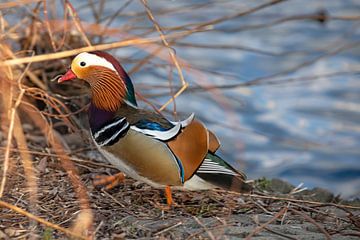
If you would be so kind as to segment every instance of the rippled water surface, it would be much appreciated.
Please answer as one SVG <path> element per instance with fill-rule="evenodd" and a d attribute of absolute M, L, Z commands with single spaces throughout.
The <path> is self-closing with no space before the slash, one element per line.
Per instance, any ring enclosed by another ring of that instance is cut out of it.
<path fill-rule="evenodd" d="M 174 47 L 177 55 L 193 67 L 194 71 L 184 69 L 186 79 L 190 84 L 190 88 L 176 100 L 176 109 L 183 116 L 194 111 L 222 140 L 221 154 L 237 167 L 245 169 L 250 178 L 269 177 L 277 177 L 285 179 L 296 185 L 303 183 L 307 187 L 320 186 L 346 196 L 359 194 L 360 184 L 360 113 L 359 44 L 360 40 L 359 29 L 360 21 L 352 21 L 336 18 L 323 23 L 311 20 L 289 20 L 276 24 L 270 24 L 280 19 L 314 13 L 325 10 L 329 16 L 360 16 L 360 1 L 338 1 L 334 0 L 312 1 L 295 0 L 282 3 L 245 16 L 209 26 L 213 30 L 194 34 L 179 40 Z M 172 27 L 197 22 L 203 22 L 241 12 L 265 2 L 260 1 L 149 1 L 149 6 L 154 12 L 154 16 L 162 27 Z M 159 67 L 160 60 L 156 58 L 132 75 L 136 89 L 144 95 L 168 92 L 168 88 L 160 88 L 168 85 L 168 68 Z M 146 31 L 140 28 L 152 26 L 144 11 L 140 1 L 133 1 L 123 10 L 123 14 L 116 18 L 111 27 L 139 26 L 139 30 L 132 30 L 131 34 L 139 34 Z M 117 50 L 116 54 L 121 58 L 139 60 L 148 54 L 146 49 L 132 47 Z M 247 83 L 241 86 L 225 88 L 217 91 L 203 91 L 197 86 L 238 84 Z M 105 7 L 105 13 L 110 14 L 120 7 L 119 1 L 109 1 Z M 155 103 L 164 103 L 170 95 L 148 98 Z M 80 10 L 79 14 L 82 19 L 92 17 L 89 10 Z M 172 9 L 178 7 L 184 10 L 162 14 L 160 9 Z M 124 61 L 123 65 L 129 70 L 135 65 L 132 61 Z M 180 85 L 176 74 L 173 80 L 175 85 Z M 162 85 L 150 90 L 146 86 Z M 195 5 L 200 7 L 190 10 Z M 189 47 L 188 43 L 197 45 Z M 209 44 L 212 48 L 204 48 Z"/>

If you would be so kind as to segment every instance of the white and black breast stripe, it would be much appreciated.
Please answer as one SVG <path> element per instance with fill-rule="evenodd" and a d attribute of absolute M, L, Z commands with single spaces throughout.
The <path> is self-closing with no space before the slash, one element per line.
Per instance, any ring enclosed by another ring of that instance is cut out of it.
<path fill-rule="evenodd" d="M 197 173 L 201 173 L 218 174 L 226 174 L 235 176 L 239 174 L 235 172 L 209 159 L 204 159 L 203 163 L 201 165 L 197 171 Z"/>
<path fill-rule="evenodd" d="M 114 118 L 116 119 L 112 122 L 107 124 L 98 130 L 93 134 L 93 137 L 96 143 L 100 146 L 110 146 L 116 143 L 122 137 L 126 134 L 130 127 L 129 123 L 127 122 L 126 118 Z"/>

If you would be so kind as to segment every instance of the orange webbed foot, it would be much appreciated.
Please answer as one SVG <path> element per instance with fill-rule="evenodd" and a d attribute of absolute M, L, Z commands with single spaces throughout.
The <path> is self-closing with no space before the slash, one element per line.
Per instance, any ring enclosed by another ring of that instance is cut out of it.
<path fill-rule="evenodd" d="M 124 181 L 125 177 L 125 174 L 121 172 L 118 173 L 113 175 L 107 176 L 109 175 L 97 175 L 94 177 L 93 184 L 96 187 L 101 186 L 105 186 L 105 189 L 108 190 L 112 189 L 117 186 Z"/>

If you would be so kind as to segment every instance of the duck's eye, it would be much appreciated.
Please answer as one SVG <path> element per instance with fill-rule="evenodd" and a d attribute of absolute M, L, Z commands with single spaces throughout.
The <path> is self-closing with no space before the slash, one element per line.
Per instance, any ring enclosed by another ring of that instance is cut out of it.
<path fill-rule="evenodd" d="M 86 66 L 86 64 L 83 60 L 81 63 L 80 61 L 80 66 L 82 66 L 82 67 Z"/>

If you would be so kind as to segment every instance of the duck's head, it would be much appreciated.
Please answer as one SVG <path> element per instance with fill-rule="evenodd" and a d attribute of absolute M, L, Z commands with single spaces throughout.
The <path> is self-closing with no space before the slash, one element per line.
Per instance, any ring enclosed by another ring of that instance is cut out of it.
<path fill-rule="evenodd" d="M 136 102 L 133 85 L 129 77 L 120 64 L 114 57 L 109 54 L 104 52 L 97 51 L 95 52 L 85 52 L 81 53 L 74 58 L 68 71 L 57 81 L 60 83 L 78 78 L 84 80 L 90 84 L 92 93 L 92 103 L 98 108 L 108 111 L 116 111 L 122 103 L 126 102 L 128 104 L 136 106 Z"/>

